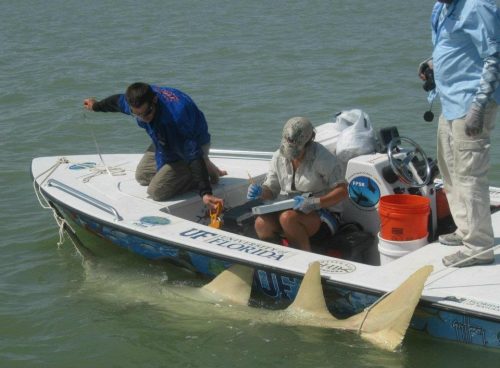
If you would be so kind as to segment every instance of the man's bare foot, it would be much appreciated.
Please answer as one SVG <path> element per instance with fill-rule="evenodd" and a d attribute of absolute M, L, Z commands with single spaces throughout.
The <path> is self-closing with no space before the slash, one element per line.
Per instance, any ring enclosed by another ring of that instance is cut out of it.
<path fill-rule="evenodd" d="M 227 175 L 227 171 L 225 170 L 219 169 L 211 160 L 207 159 L 205 159 L 206 164 L 211 183 L 214 184 L 218 183 L 219 179 L 219 177 Z"/>

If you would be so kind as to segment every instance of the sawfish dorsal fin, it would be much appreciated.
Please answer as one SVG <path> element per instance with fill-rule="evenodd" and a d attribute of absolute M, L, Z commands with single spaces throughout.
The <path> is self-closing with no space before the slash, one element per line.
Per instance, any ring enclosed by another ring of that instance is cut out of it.
<path fill-rule="evenodd" d="M 330 319 L 335 319 L 328 310 L 326 304 L 321 282 L 320 265 L 318 261 L 317 261 L 310 264 L 308 269 L 302 281 L 296 297 L 291 305 L 287 309 L 288 312 L 297 313 L 307 313 L 318 317 Z"/>
<path fill-rule="evenodd" d="M 253 268 L 237 264 L 234 264 L 220 274 L 208 284 L 202 287 L 201 289 L 209 292 L 218 298 L 238 305 L 247 305 L 250 297 L 252 285 L 254 269 Z"/>
<path fill-rule="evenodd" d="M 363 312 L 349 318 L 348 320 L 351 329 L 357 329 L 361 336 L 379 347 L 389 350 L 395 350 L 401 343 L 403 339 L 421 295 L 426 280 L 433 270 L 432 266 L 428 265 L 421 268 L 414 273 L 396 289 L 385 297 L 377 301 L 374 305 Z"/>

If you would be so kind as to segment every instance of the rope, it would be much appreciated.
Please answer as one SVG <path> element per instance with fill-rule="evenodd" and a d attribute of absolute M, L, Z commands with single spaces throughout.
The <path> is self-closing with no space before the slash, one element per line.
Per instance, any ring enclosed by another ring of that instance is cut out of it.
<path fill-rule="evenodd" d="M 36 176 L 33 180 L 33 188 L 38 201 L 40 205 L 43 209 L 47 209 L 51 210 L 54 218 L 58 226 L 59 241 L 57 242 L 58 248 L 62 245 L 64 241 L 64 224 L 71 228 L 69 224 L 62 218 L 58 215 L 55 209 L 51 207 L 47 198 L 43 194 L 40 189 L 43 184 L 61 164 L 69 163 L 69 160 L 64 157 L 60 157 L 56 162 L 56 163 L 43 172 Z M 37 180 L 46 174 L 45 178 L 37 186 Z"/>
<path fill-rule="evenodd" d="M 368 316 L 369 312 L 384 299 L 394 291 L 389 291 L 384 294 L 371 305 L 366 308 L 365 309 L 364 311 L 366 312 L 361 322 L 357 331 L 357 335 L 361 335 L 362 331 L 362 328 Z"/>
<path fill-rule="evenodd" d="M 57 160 L 55 164 L 37 176 L 33 180 L 33 185 L 34 191 L 40 204 L 43 209 L 52 209 L 48 201 L 45 196 L 41 193 L 40 188 L 43 184 L 61 164 L 65 163 L 69 163 L 69 160 L 64 157 L 62 157 Z M 36 184 L 38 178 L 46 174 L 48 173 L 45 178 L 41 181 L 39 185 Z M 43 198 L 43 203 L 42 201 Z"/>
<path fill-rule="evenodd" d="M 117 176 L 126 175 L 125 169 L 117 167 L 108 167 L 104 160 L 92 126 L 90 123 L 86 112 L 84 111 L 83 115 L 85 123 L 89 126 L 89 128 L 94 144 L 96 148 L 96 151 L 103 166 L 101 167 L 90 168 L 91 174 L 85 176 L 82 182 L 86 183 L 90 181 L 94 177 L 100 175 L 104 173 L 109 173 L 110 177 Z"/>
<path fill-rule="evenodd" d="M 74 231 L 70 225 L 65 219 L 58 215 L 57 211 L 50 205 L 49 201 L 45 196 L 40 189 L 45 182 L 57 169 L 62 164 L 66 164 L 70 162 L 66 157 L 60 157 L 52 166 L 38 175 L 33 180 L 33 188 L 38 201 L 42 208 L 51 210 L 54 218 L 58 226 L 59 241 L 57 242 L 58 248 L 62 245 L 64 241 L 65 226 L 68 226 L 74 234 Z M 91 125 L 89 123 L 90 130 L 98 155 L 103 167 L 89 168 L 90 174 L 83 176 L 83 182 L 86 183 L 94 177 L 107 172 L 111 177 L 121 175 L 125 175 L 126 173 L 125 169 L 118 167 L 108 167 L 105 163 L 103 158 L 94 132 Z M 37 185 L 37 180 L 45 175 L 44 179 Z M 87 116 L 84 111 L 84 118 L 85 122 L 88 122 Z"/>
<path fill-rule="evenodd" d="M 117 166 L 113 166 L 109 167 L 105 165 L 102 167 L 98 166 L 93 168 L 89 168 L 90 173 L 84 176 L 82 181 L 85 183 L 89 182 L 92 178 L 106 173 L 110 175 L 111 176 L 119 176 L 126 175 L 126 170 Z"/>
<path fill-rule="evenodd" d="M 105 163 L 101 153 L 100 150 L 95 134 L 95 133 L 92 126 L 89 122 L 86 112 L 84 111 L 83 115 L 84 119 L 84 121 L 89 127 L 89 129 L 95 145 L 97 153 L 104 167 L 109 174 L 111 176 L 112 176 Z"/>
<path fill-rule="evenodd" d="M 431 276 L 439 275 L 441 273 L 445 271 L 450 271 L 442 276 L 433 280 L 429 282 L 424 285 L 424 288 L 445 277 L 458 270 L 460 268 L 455 268 L 455 267 L 472 259 L 482 255 L 488 252 L 498 250 L 496 249 L 500 248 L 500 244 L 498 244 L 492 248 L 489 248 L 484 250 L 479 253 L 474 254 L 470 256 L 451 265 L 439 270 L 432 273 Z"/>
<path fill-rule="evenodd" d="M 53 209 L 53 216 L 55 220 L 58 225 L 58 230 L 59 240 L 57 243 L 58 248 L 60 248 L 64 242 L 64 236 L 66 229 L 65 231 L 65 226 L 69 226 L 68 227 L 73 230 L 70 225 L 65 219 L 61 217 L 56 213 L 55 209 Z"/>

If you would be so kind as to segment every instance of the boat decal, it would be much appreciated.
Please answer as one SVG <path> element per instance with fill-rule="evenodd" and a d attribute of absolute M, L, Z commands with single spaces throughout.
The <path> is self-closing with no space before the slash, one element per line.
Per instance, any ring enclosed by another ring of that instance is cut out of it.
<path fill-rule="evenodd" d="M 170 220 L 166 218 L 158 216 L 145 216 L 140 218 L 138 222 L 134 222 L 134 224 L 139 226 L 146 227 L 150 227 L 160 225 L 165 225 L 170 224 Z"/>
<path fill-rule="evenodd" d="M 448 297 L 444 300 L 450 301 L 461 304 L 475 307 L 480 309 L 493 311 L 498 312 L 500 312 L 500 305 L 490 302 L 485 302 L 464 298 Z"/>
<path fill-rule="evenodd" d="M 473 343 L 473 340 L 478 340 L 474 343 L 485 346 L 486 344 L 485 330 L 481 327 L 472 325 L 470 317 L 464 315 L 462 320 L 456 319 L 451 322 L 451 327 L 455 330 L 456 338 L 459 341 L 469 344 Z"/>
<path fill-rule="evenodd" d="M 366 208 L 370 208 L 375 206 L 378 204 L 380 197 L 380 189 L 375 180 L 369 177 L 365 176 L 357 176 L 349 181 L 348 189 L 349 199 L 353 202 L 358 206 Z"/>
<path fill-rule="evenodd" d="M 342 274 L 351 273 L 355 271 L 357 267 L 353 264 L 342 260 L 334 259 L 329 260 L 320 260 L 320 267 L 321 271 L 325 273 L 336 274 Z"/>
<path fill-rule="evenodd" d="M 81 170 L 86 169 L 93 168 L 97 165 L 96 164 L 95 162 L 85 162 L 83 163 L 79 163 L 71 165 L 69 167 L 70 170 Z"/>
<path fill-rule="evenodd" d="M 500 312 L 500 305 L 494 303 L 488 302 L 483 302 L 470 299 L 466 299 L 464 303 L 465 305 L 469 305 L 477 307 L 482 309 L 496 311 L 496 312 Z"/>
<path fill-rule="evenodd" d="M 223 235 L 197 228 L 193 228 L 180 232 L 179 235 L 185 237 L 208 244 L 217 246 L 234 251 L 245 253 L 268 259 L 272 259 L 277 261 L 281 261 L 292 255 L 291 251 L 283 250 L 279 250 L 269 246 L 251 241 L 234 238 L 230 236 Z"/>

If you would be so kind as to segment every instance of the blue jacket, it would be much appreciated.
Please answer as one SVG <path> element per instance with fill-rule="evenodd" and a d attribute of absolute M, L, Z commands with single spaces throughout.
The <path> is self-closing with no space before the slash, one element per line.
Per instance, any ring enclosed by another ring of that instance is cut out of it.
<path fill-rule="evenodd" d="M 210 136 L 207 123 L 203 113 L 198 108 L 192 99 L 186 94 L 173 88 L 165 87 L 152 86 L 154 92 L 158 98 L 157 107 L 154 118 L 150 123 L 146 123 L 137 118 L 137 124 L 144 129 L 151 138 L 156 148 L 156 162 L 158 171 L 165 163 L 175 162 L 181 160 L 189 162 L 203 157 L 202 146 L 210 142 Z M 118 102 L 120 111 L 126 114 L 130 115 L 131 111 L 124 94 L 120 94 Z"/>
<path fill-rule="evenodd" d="M 166 164 L 182 160 L 187 162 L 193 176 L 193 180 L 197 183 L 200 196 L 212 193 L 207 169 L 203 157 L 202 146 L 210 142 L 207 123 L 203 114 L 189 96 L 178 90 L 166 87 L 151 86 L 157 98 L 157 104 L 153 120 L 147 123 L 138 118 L 136 120 L 138 125 L 146 131 L 154 143 L 156 154 L 156 165 L 158 170 Z M 115 94 L 93 104 L 92 110 L 103 112 L 120 112 L 131 115 L 131 110 L 124 94 Z"/>

